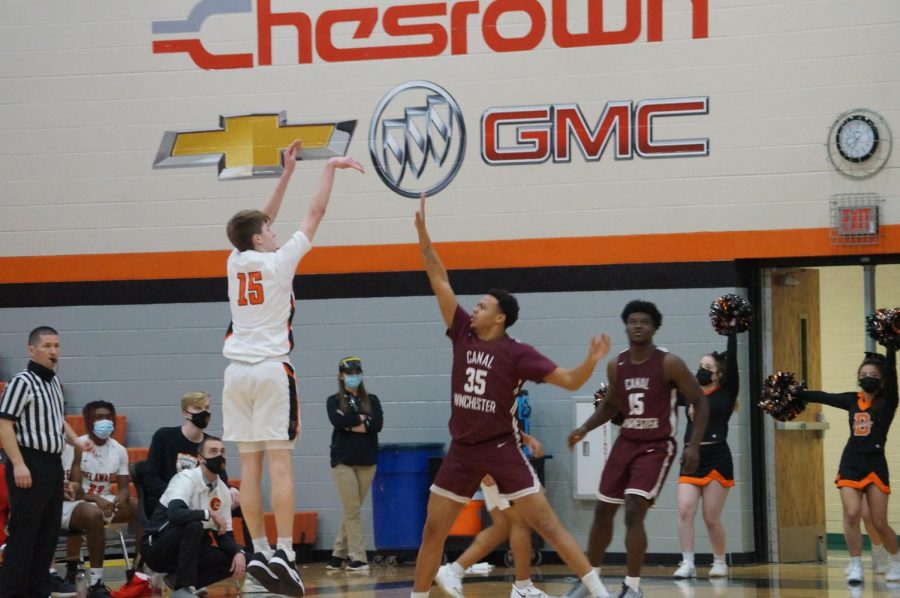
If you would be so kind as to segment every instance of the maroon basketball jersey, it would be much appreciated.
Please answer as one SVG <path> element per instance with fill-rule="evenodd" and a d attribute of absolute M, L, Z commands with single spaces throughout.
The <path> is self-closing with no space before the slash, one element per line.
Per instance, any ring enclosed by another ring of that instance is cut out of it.
<path fill-rule="evenodd" d="M 617 358 L 617 393 L 624 418 L 619 435 L 630 439 L 651 441 L 673 437 L 677 422 L 675 390 L 665 378 L 663 363 L 666 352 L 656 347 L 650 357 L 641 364 L 632 363 L 629 350 L 622 351 Z"/>
<path fill-rule="evenodd" d="M 525 380 L 540 382 L 558 366 L 528 344 L 521 343 L 507 335 L 490 341 L 482 341 L 470 329 L 470 316 L 458 304 L 451 327 L 446 331 L 453 344 L 453 360 L 451 378 L 451 414 L 449 429 L 453 441 L 468 444 L 472 444 L 513 435 L 517 429 L 515 419 L 515 400 Z"/>

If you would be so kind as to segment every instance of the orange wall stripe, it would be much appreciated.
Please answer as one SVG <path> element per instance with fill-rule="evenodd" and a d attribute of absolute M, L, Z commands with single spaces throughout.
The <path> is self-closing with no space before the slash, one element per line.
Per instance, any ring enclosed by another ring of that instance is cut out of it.
<path fill-rule="evenodd" d="M 882 226 L 882 239 L 878 245 L 840 246 L 831 244 L 829 228 L 760 231 L 703 232 L 687 233 L 435 243 L 447 269 L 509 268 L 708 261 L 887 254 L 900 253 L 900 225 Z M 211 251 L 6 257 L 0 259 L 0 284 L 20 283 L 207 278 L 224 276 L 228 250 Z M 300 274 L 331 274 L 422 270 L 417 244 L 317 247 L 301 263 Z"/>

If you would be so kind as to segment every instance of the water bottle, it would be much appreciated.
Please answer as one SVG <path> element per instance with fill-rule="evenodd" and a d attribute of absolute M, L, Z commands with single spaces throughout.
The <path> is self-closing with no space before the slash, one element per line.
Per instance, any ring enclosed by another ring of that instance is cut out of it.
<path fill-rule="evenodd" d="M 83 563 L 79 562 L 75 578 L 75 589 L 77 598 L 86 598 L 88 594 L 89 584 L 88 580 L 85 574 Z"/>

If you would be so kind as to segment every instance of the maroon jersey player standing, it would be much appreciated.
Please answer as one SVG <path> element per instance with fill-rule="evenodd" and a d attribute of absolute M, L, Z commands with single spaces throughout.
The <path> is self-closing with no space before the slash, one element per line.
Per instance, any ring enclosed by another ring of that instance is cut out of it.
<path fill-rule="evenodd" d="M 683 451 L 682 472 L 694 472 L 699 461 L 699 447 L 708 421 L 708 403 L 696 379 L 680 358 L 654 346 L 653 337 L 662 322 L 662 315 L 653 303 L 635 300 L 628 303 L 622 312 L 630 347 L 608 362 L 607 373 L 610 384 L 606 399 L 584 423 L 569 434 L 568 442 L 570 449 L 593 429 L 607 422 L 620 411 L 624 417 L 619 435 L 610 453 L 601 477 L 598 502 L 589 538 L 588 556 L 592 564 L 599 569 L 612 536 L 613 517 L 620 505 L 625 504 L 627 576 L 620 592 L 619 597 L 641 597 L 640 574 L 647 546 L 644 518 L 658 494 L 676 454 L 676 388 L 694 408 L 693 432 Z M 571 596 L 589 595 L 577 589 Z"/>
<path fill-rule="evenodd" d="M 515 398 L 524 381 L 546 382 L 571 390 L 581 388 L 610 349 L 607 335 L 592 337 L 587 357 L 576 367 L 569 369 L 559 367 L 532 347 L 508 336 L 505 331 L 518 318 L 518 303 L 507 291 L 493 290 L 479 300 L 470 316 L 461 308 L 449 283 L 447 272 L 432 246 L 425 224 L 425 197 L 423 193 L 415 221 L 425 268 L 453 344 L 451 391 L 450 447 L 432 486 L 422 541 L 416 561 L 415 581 L 412 598 L 425 598 L 440 566 L 445 540 L 453 523 L 486 474 L 491 474 L 497 483 L 502 497 L 513 501 L 531 527 L 553 546 L 562 559 L 581 577 L 593 596 L 609 596 L 607 591 L 573 537 L 562 526 L 543 493 L 537 477 L 520 448 L 520 438 L 515 419 Z M 461 596 L 461 588 L 441 586 L 453 596 Z"/>

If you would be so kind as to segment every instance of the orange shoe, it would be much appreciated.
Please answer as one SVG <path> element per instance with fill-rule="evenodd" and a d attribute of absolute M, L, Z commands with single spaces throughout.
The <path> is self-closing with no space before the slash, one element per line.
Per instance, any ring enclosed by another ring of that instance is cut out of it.
<path fill-rule="evenodd" d="M 118 589 L 111 592 L 112 598 L 139 598 L 152 595 L 152 591 L 148 575 L 139 572 L 135 572 L 132 578 L 128 583 L 124 584 Z"/>

